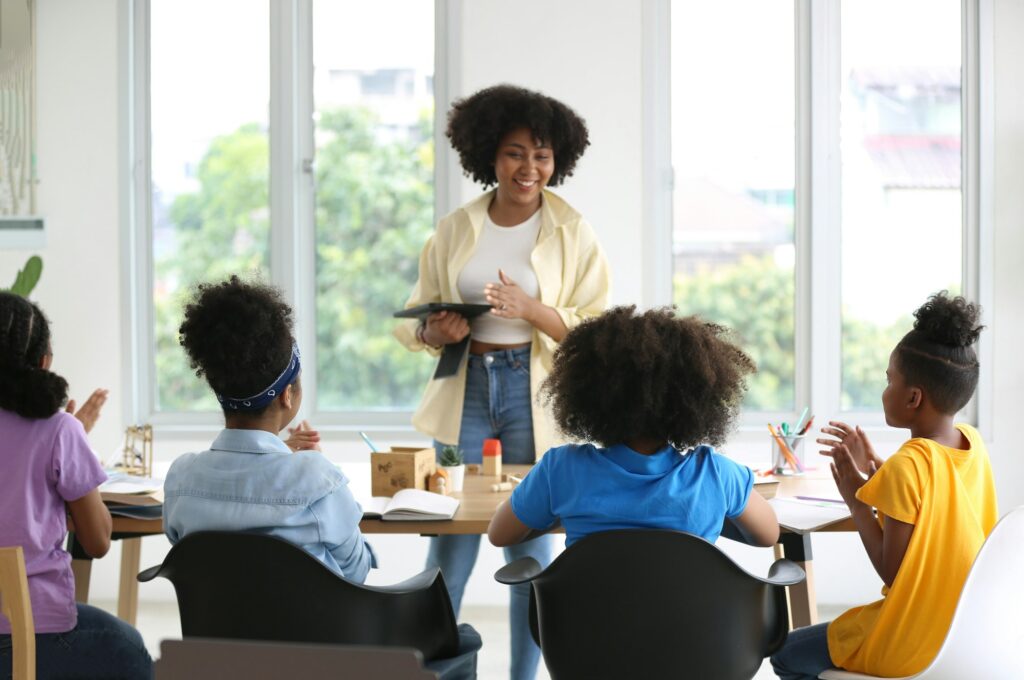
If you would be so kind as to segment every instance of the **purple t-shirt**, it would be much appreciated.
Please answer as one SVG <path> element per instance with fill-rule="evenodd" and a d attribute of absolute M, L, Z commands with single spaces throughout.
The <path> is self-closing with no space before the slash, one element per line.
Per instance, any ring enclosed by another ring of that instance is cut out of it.
<path fill-rule="evenodd" d="M 82 424 L 74 417 L 62 411 L 46 419 L 29 419 L 0 408 L 0 546 L 23 546 L 36 633 L 68 632 L 77 625 L 71 557 L 64 547 L 67 530 L 65 502 L 79 499 L 98 486 L 107 478 L 89 444 Z M 0 614 L 0 634 L 10 634 L 10 622 Z"/>

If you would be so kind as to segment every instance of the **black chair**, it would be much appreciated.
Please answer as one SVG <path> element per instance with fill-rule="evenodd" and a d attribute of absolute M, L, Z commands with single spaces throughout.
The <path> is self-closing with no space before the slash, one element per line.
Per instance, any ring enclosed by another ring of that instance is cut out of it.
<path fill-rule="evenodd" d="M 139 573 L 138 581 L 145 582 L 159 576 L 169 579 L 176 589 L 183 638 L 220 638 L 288 642 L 321 643 L 412 648 L 419 651 L 427 662 L 436 661 L 444 669 L 446 660 L 473 650 L 471 661 L 475 673 L 475 650 L 460 649 L 460 633 L 440 570 L 430 569 L 396 585 L 377 587 L 353 583 L 336 574 L 302 548 L 280 538 L 258 533 L 206 531 L 190 534 L 173 547 L 162 564 Z M 479 640 L 472 628 L 464 627 L 472 636 Z"/>
<path fill-rule="evenodd" d="M 659 530 L 617 530 L 589 535 L 575 543 L 543 570 L 533 558 L 523 558 L 501 568 L 494 577 L 507 585 L 531 582 L 531 629 L 553 680 L 612 678 L 662 678 L 714 680 L 750 680 L 757 672 L 765 658 L 781 647 L 788 633 L 788 606 L 784 587 L 800 583 L 805 577 L 803 570 L 789 560 L 776 560 L 765 580 L 747 573 L 709 541 L 687 533 Z"/>

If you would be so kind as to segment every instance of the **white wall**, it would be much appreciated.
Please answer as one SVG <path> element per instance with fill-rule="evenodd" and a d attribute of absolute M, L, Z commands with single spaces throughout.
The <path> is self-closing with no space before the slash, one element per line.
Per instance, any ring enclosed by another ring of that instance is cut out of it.
<path fill-rule="evenodd" d="M 111 402 L 92 437 L 97 450 L 106 455 L 118 445 L 124 426 L 124 356 L 120 254 L 122 245 L 118 159 L 119 127 L 118 0 L 92 0 L 87 3 L 40 0 L 38 5 L 39 205 L 48 233 L 43 280 L 35 297 L 53 320 L 56 369 L 69 378 L 74 396 L 85 396 L 94 385 L 112 388 Z M 588 120 L 593 144 L 561 192 L 589 218 L 608 252 L 615 276 L 613 302 L 643 302 L 641 291 L 643 211 L 641 149 L 641 3 L 587 0 L 524 0 L 513 5 L 499 0 L 467 0 L 462 7 L 460 95 L 502 81 L 539 89 L 568 102 Z M 995 300 L 992 308 L 995 370 L 995 433 L 991 448 L 1003 509 L 1024 503 L 1024 465 L 1011 441 L 1024 385 L 1024 359 L 1018 348 L 1024 329 L 1020 291 L 1024 286 L 1024 198 L 1018 188 L 1024 183 L 1024 95 L 1018 86 L 1024 76 L 1024 49 L 1016 38 L 1024 32 L 1024 6 L 1014 0 L 995 0 L 996 111 L 995 116 Z M 814 538 L 818 600 L 831 603 L 852 603 L 877 598 L 879 585 L 855 535 L 833 535 Z M 388 583 L 415 572 L 423 562 L 425 539 L 401 537 L 373 537 L 386 566 L 373 580 Z M 485 546 L 465 598 L 468 603 L 501 602 L 506 593 L 490 577 L 501 562 L 498 550 Z M 119 564 L 117 548 L 94 567 L 93 597 L 113 598 Z M 169 461 L 179 452 L 203 447 L 210 439 L 174 437 L 158 434 L 157 458 Z M 771 559 L 767 551 L 729 549 L 753 570 L 763 570 Z M 339 440 L 327 444 L 331 458 L 351 460 L 362 452 L 361 445 Z M 167 543 L 159 536 L 144 540 L 143 565 L 161 560 Z M 20 266 L 28 251 L 0 252 L 0 277 Z M 146 584 L 139 594 L 144 599 L 173 597 L 166 584 Z M 474 195 L 477 189 L 467 184 L 462 187 L 463 199 Z"/>

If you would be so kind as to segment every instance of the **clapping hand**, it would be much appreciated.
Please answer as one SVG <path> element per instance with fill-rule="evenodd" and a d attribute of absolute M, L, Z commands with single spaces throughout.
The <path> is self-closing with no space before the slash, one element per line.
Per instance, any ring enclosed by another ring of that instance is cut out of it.
<path fill-rule="evenodd" d="M 65 411 L 79 420 L 82 424 L 86 433 L 90 432 L 94 426 L 100 415 L 102 408 L 106 401 L 109 393 L 108 389 L 96 389 L 88 398 L 81 408 L 77 408 L 75 399 L 68 400 Z"/>
<path fill-rule="evenodd" d="M 860 471 L 849 448 L 844 444 L 839 444 L 833 447 L 831 468 L 832 474 L 840 494 L 848 506 L 852 508 L 857 504 L 863 504 L 860 500 L 856 498 L 856 493 L 867 481 Z M 870 461 L 867 476 L 868 480 L 877 470 L 874 461 Z"/>
<path fill-rule="evenodd" d="M 288 428 L 289 437 L 284 443 L 294 452 L 309 450 L 322 451 L 319 444 L 320 440 L 319 432 L 313 429 L 307 420 L 303 420 L 299 425 L 293 428 Z"/>
<path fill-rule="evenodd" d="M 865 432 L 858 426 L 854 427 L 840 421 L 830 421 L 828 426 L 821 428 L 821 432 L 831 437 L 829 438 L 817 438 L 816 442 L 829 448 L 819 451 L 823 455 L 831 457 L 835 460 L 838 449 L 844 445 L 857 469 L 865 475 L 869 475 L 882 464 L 882 460 L 877 456 Z"/>

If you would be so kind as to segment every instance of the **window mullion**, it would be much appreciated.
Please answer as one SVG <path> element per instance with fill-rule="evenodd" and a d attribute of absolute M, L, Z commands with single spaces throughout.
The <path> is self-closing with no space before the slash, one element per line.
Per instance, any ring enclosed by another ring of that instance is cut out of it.
<path fill-rule="evenodd" d="M 287 0 L 270 4 L 270 171 L 270 203 L 271 225 L 270 247 L 271 279 L 283 292 L 295 311 L 296 326 L 295 331 L 304 359 L 303 383 L 305 411 L 315 402 L 316 388 L 315 321 L 312 222 L 312 186 L 311 47 L 310 0 Z"/>
<path fill-rule="evenodd" d="M 841 166 L 839 129 L 840 119 L 841 58 L 840 0 L 801 0 L 800 14 L 805 20 L 801 34 L 806 35 L 806 68 L 802 70 L 809 92 L 801 92 L 810 103 L 798 109 L 806 114 L 799 137 L 809 148 L 802 154 L 804 174 L 800 181 L 809 204 L 806 208 L 809 219 L 806 229 L 808 247 L 804 248 L 810 283 L 802 294 L 807 297 L 807 328 L 809 348 L 809 377 L 811 411 L 822 415 L 839 413 L 841 382 L 841 310 L 837 301 L 841 299 Z"/>
<path fill-rule="evenodd" d="M 993 295 L 991 274 L 993 259 L 992 232 L 992 182 L 982 180 L 992 177 L 993 122 L 992 115 L 994 98 L 991 75 L 993 71 L 992 0 L 962 0 L 962 125 L 963 247 L 963 291 L 968 298 L 980 303 L 984 311 L 986 325 L 992 326 Z M 978 389 L 965 415 L 986 434 L 990 441 L 994 440 L 991 402 L 992 396 L 992 351 L 991 333 L 982 333 L 978 348 L 981 364 Z"/>

